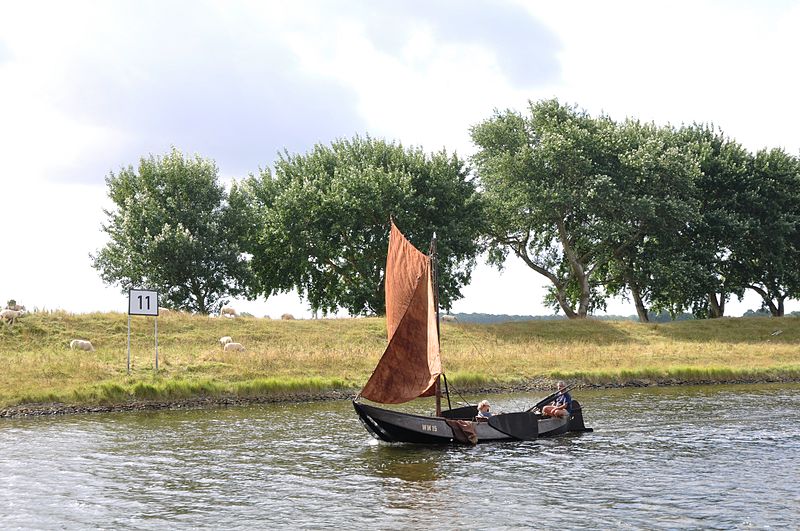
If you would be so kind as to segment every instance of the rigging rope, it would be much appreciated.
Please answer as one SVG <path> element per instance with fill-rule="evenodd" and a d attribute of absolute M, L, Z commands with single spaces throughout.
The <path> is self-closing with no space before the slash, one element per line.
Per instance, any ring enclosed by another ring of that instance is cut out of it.
<path fill-rule="evenodd" d="M 465 335 L 468 339 L 472 345 L 473 349 L 489 368 L 491 368 L 491 365 L 478 348 L 474 340 L 469 334 L 465 333 Z M 473 405 L 470 401 L 466 400 L 460 392 L 451 385 L 455 393 L 461 398 L 462 402 L 469 406 Z M 462 324 L 457 317 L 453 316 L 453 321 L 462 326 Z M 466 327 L 459 326 L 463 332 Z"/>

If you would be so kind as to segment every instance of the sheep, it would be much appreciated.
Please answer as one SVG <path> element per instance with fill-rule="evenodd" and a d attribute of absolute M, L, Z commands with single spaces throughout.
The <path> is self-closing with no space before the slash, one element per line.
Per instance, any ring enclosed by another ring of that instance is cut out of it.
<path fill-rule="evenodd" d="M 295 319 L 293 315 L 289 313 L 284 313 L 281 317 L 282 320 L 293 320 Z"/>
<path fill-rule="evenodd" d="M 242 344 L 234 342 L 231 342 L 224 345 L 224 351 L 233 351 L 244 352 L 245 348 Z"/>
<path fill-rule="evenodd" d="M 5 309 L 7 309 L 15 311 L 26 311 L 25 305 L 21 305 L 16 303 L 7 305 Z"/>
<path fill-rule="evenodd" d="M 236 311 L 233 307 L 229 306 L 223 306 L 220 311 L 220 316 L 227 316 L 234 317 L 238 316 Z"/>
<path fill-rule="evenodd" d="M 444 322 L 454 322 L 456 321 L 456 317 L 454 315 L 446 314 L 444 315 L 442 315 L 441 320 Z"/>
<path fill-rule="evenodd" d="M 0 312 L 0 320 L 5 321 L 10 325 L 12 325 L 15 323 L 16 319 L 25 314 L 25 310 L 17 310 L 5 309 Z"/>
<path fill-rule="evenodd" d="M 70 349 L 75 349 L 87 351 L 93 351 L 95 350 L 91 342 L 87 340 L 73 339 L 70 343 Z"/>
<path fill-rule="evenodd" d="M 167 308 L 163 307 L 159 307 L 158 310 L 159 314 L 167 314 L 171 313 L 171 310 Z"/>
<path fill-rule="evenodd" d="M 223 347 L 228 344 L 233 342 L 232 337 L 228 336 L 224 336 L 219 339 L 220 344 L 223 346 Z"/>

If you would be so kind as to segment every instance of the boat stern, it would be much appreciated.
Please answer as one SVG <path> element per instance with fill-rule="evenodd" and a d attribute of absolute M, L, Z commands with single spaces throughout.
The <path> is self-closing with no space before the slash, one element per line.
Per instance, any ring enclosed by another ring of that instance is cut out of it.
<path fill-rule="evenodd" d="M 573 411 L 568 424 L 568 428 L 567 428 L 569 432 L 593 432 L 593 429 L 585 427 L 584 420 L 582 414 L 582 408 L 579 402 L 573 399 Z"/>

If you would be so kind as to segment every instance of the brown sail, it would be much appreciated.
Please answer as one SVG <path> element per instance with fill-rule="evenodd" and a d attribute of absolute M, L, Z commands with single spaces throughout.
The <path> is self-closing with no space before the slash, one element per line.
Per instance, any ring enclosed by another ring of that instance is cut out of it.
<path fill-rule="evenodd" d="M 372 401 L 387 404 L 397 404 L 406 402 L 421 396 L 433 396 L 436 380 L 442 371 L 440 356 L 430 257 L 417 250 L 392 222 L 387 260 L 385 285 L 387 325 L 389 344 L 369 380 L 359 395 Z"/>

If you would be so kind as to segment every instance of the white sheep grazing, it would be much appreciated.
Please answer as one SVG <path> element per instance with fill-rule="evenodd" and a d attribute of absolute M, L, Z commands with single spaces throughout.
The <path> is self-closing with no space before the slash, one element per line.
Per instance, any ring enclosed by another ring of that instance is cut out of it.
<path fill-rule="evenodd" d="M 244 346 L 242 344 L 234 342 L 231 342 L 224 345 L 224 351 L 233 351 L 244 352 L 245 350 Z"/>
<path fill-rule="evenodd" d="M 282 320 L 293 320 L 295 319 L 293 315 L 289 313 L 283 313 L 281 317 Z"/>
<path fill-rule="evenodd" d="M 232 337 L 228 336 L 224 336 L 219 339 L 220 344 L 223 346 L 223 347 L 228 344 L 232 342 L 233 342 Z"/>
<path fill-rule="evenodd" d="M 220 316 L 227 316 L 234 317 L 238 316 L 236 311 L 233 307 L 229 306 L 223 306 L 220 311 Z"/>
<path fill-rule="evenodd" d="M 87 351 L 93 351 L 95 350 L 91 342 L 87 340 L 74 339 L 70 343 L 70 348 L 74 350 L 75 349 Z"/>
<path fill-rule="evenodd" d="M 456 321 L 456 317 L 454 315 L 446 314 L 441 316 L 441 320 L 444 322 L 454 322 Z"/>
<path fill-rule="evenodd" d="M 23 310 L 17 310 L 5 309 L 0 312 L 0 320 L 6 321 L 9 325 L 13 325 L 17 318 L 18 318 L 26 312 Z"/>

